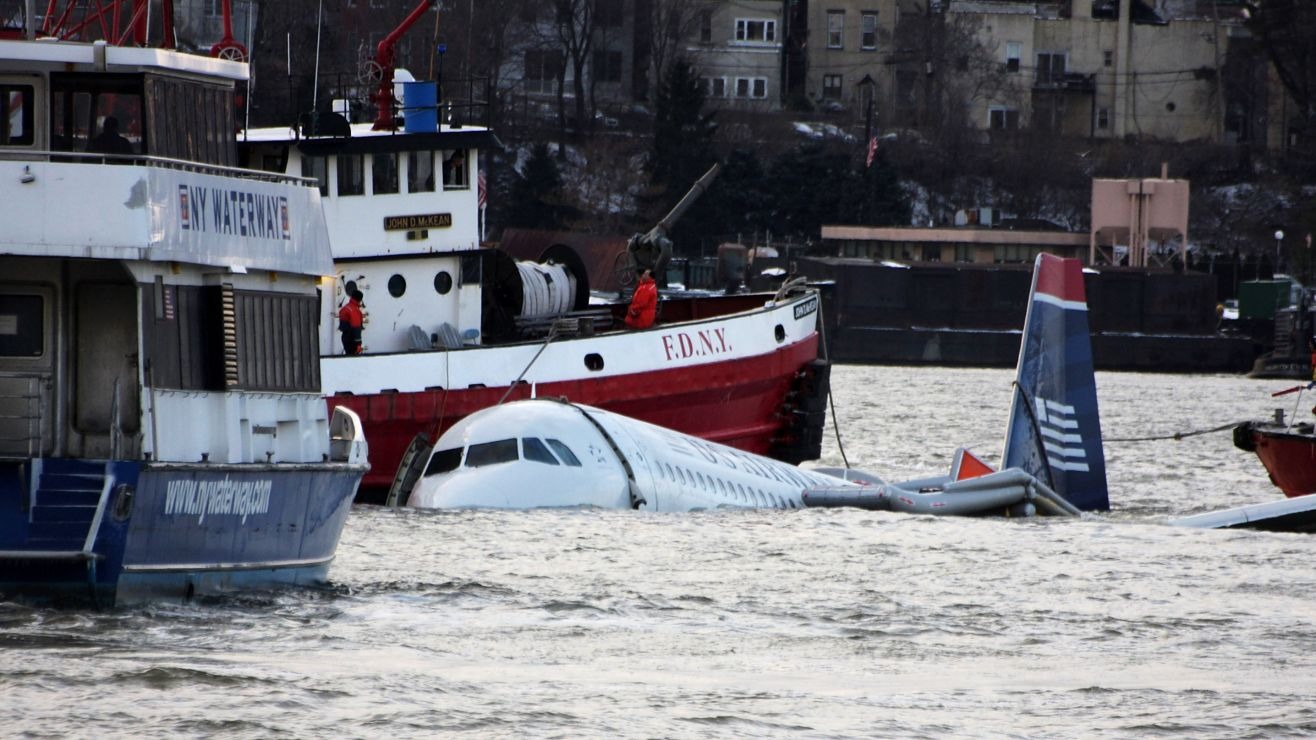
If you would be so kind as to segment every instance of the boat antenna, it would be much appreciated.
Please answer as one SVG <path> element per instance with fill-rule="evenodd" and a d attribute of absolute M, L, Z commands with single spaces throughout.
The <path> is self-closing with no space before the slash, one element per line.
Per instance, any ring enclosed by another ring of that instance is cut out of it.
<path fill-rule="evenodd" d="M 322 29 L 323 0 L 318 3 L 317 20 L 316 47 L 315 67 L 313 83 L 313 102 L 312 111 L 317 110 L 318 104 L 318 80 L 320 61 L 321 33 Z"/>

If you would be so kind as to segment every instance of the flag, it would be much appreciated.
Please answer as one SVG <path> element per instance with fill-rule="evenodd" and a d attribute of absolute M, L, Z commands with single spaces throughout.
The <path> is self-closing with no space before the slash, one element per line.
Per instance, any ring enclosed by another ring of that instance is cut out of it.
<path fill-rule="evenodd" d="M 868 142 L 866 160 L 866 167 L 871 167 L 878 147 L 877 137 L 873 135 Z"/>
<path fill-rule="evenodd" d="M 480 209 L 484 209 L 487 201 L 486 184 L 486 176 L 484 171 L 480 170 L 478 173 L 478 206 Z"/>

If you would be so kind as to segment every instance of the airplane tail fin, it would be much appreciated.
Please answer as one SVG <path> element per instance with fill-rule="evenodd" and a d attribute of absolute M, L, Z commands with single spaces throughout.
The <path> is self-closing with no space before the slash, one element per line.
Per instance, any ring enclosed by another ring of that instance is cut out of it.
<path fill-rule="evenodd" d="M 996 472 L 994 468 L 966 448 L 962 447 L 956 450 L 952 462 L 949 479 L 955 481 L 970 479 Z"/>
<path fill-rule="evenodd" d="M 1081 510 L 1109 510 L 1103 445 L 1098 410 L 1081 261 L 1040 254 L 1037 258 L 1024 328 L 1002 464 L 1003 468 L 1018 467 L 1024 469 Z"/>

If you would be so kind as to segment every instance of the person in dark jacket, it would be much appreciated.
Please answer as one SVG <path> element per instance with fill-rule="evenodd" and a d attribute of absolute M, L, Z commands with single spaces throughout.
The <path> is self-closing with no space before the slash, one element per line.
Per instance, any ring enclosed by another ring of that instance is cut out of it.
<path fill-rule="evenodd" d="M 344 353 L 350 355 L 361 354 L 363 350 L 362 340 L 363 336 L 363 315 L 362 308 L 363 294 L 358 290 L 352 290 L 350 300 L 338 311 L 339 327 Z"/>
<path fill-rule="evenodd" d="M 645 268 L 638 271 L 639 275 L 638 283 L 628 310 L 625 320 L 627 326 L 634 329 L 644 329 L 652 326 L 655 320 L 657 305 L 657 288 L 650 269 Z"/>
<path fill-rule="evenodd" d="M 117 118 L 113 116 L 106 116 L 102 124 L 102 132 L 92 139 L 88 151 L 110 154 L 134 154 L 132 145 L 119 131 L 119 123 Z"/>

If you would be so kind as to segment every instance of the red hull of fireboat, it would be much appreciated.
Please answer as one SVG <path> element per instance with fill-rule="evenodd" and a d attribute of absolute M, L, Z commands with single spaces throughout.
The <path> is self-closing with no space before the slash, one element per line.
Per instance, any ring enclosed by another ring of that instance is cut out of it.
<path fill-rule="evenodd" d="M 1316 434 L 1295 430 L 1284 431 L 1260 429 L 1254 426 L 1249 429 L 1255 453 L 1266 468 L 1272 481 L 1289 498 L 1316 493 Z"/>

